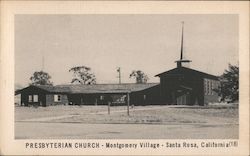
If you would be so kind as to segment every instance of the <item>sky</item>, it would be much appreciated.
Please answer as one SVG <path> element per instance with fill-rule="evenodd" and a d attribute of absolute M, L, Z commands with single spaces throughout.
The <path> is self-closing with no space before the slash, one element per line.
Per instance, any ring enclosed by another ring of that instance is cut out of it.
<path fill-rule="evenodd" d="M 149 82 L 159 82 L 159 78 L 154 76 L 160 73 L 176 67 L 175 61 L 180 58 L 181 40 L 181 22 L 184 21 L 184 58 L 192 61 L 188 66 L 193 69 L 220 76 L 230 63 L 234 65 L 238 64 L 238 30 L 238 16 L 231 14 L 218 15 L 214 14 L 196 14 L 184 15 L 180 14 L 166 15 L 142 15 L 137 14 L 125 15 L 114 15 L 95 14 L 91 15 L 15 15 L 15 84 L 21 86 L 26 86 L 30 83 L 29 79 L 35 71 L 43 70 L 51 75 L 54 85 L 71 83 L 72 75 L 69 71 L 71 67 L 84 65 L 90 67 L 97 79 L 97 83 L 119 83 L 118 77 L 117 68 L 121 67 L 121 79 L 122 83 L 135 83 L 134 79 L 129 78 L 129 74 L 134 70 L 142 70 L 149 78 Z"/>

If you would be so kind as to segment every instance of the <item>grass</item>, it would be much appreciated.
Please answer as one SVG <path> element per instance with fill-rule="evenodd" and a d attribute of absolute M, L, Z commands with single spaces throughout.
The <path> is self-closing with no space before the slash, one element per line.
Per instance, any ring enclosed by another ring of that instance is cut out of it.
<path fill-rule="evenodd" d="M 48 117 L 52 117 L 66 115 L 82 115 L 91 113 L 95 113 L 108 110 L 107 109 L 107 106 L 69 106 L 57 105 L 59 106 L 40 107 L 24 107 L 16 106 L 15 109 L 15 120 L 21 120 L 37 118 Z M 121 107 L 112 107 L 112 109 L 116 110 L 120 110 L 125 108 L 125 106 Z"/>
<path fill-rule="evenodd" d="M 72 115 L 71 117 L 56 119 L 51 118 L 48 122 L 65 122 L 98 123 L 118 123 L 145 124 L 194 124 L 198 123 L 217 124 L 221 124 L 225 123 L 230 124 L 238 124 L 238 107 L 212 107 L 195 107 L 185 106 L 181 107 L 165 106 L 136 106 L 130 109 L 130 116 L 127 117 L 126 106 L 111 107 L 111 112 L 110 116 L 107 112 L 107 106 L 53 106 L 49 107 L 40 107 L 36 108 L 32 107 L 15 107 L 15 120 L 18 121 L 28 119 L 40 118 L 45 117 L 51 117 L 68 115 Z"/>

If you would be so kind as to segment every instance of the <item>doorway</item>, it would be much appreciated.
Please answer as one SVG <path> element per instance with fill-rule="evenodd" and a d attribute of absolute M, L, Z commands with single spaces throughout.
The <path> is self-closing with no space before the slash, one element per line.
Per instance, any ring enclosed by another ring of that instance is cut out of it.
<path fill-rule="evenodd" d="M 176 104 L 179 105 L 190 105 L 191 104 L 190 101 L 191 103 L 190 98 L 190 92 L 186 91 L 186 92 L 183 91 L 177 95 L 176 100 Z"/>

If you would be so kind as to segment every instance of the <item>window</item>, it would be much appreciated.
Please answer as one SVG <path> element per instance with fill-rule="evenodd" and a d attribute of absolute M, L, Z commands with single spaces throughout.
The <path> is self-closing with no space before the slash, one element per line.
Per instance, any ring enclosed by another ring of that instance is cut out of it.
<path fill-rule="evenodd" d="M 211 94 L 214 95 L 214 92 L 215 82 L 216 81 L 212 80 L 211 90 Z"/>
<path fill-rule="evenodd" d="M 28 95 L 28 102 L 38 102 L 38 95 Z"/>
<path fill-rule="evenodd" d="M 29 95 L 28 98 L 28 102 L 32 102 L 32 95 Z"/>
<path fill-rule="evenodd" d="M 218 82 L 216 81 L 215 80 L 214 89 L 218 89 Z"/>
<path fill-rule="evenodd" d="M 33 102 L 38 102 L 38 95 L 33 95 Z"/>
<path fill-rule="evenodd" d="M 211 82 L 211 87 L 210 85 L 211 90 L 210 95 L 213 95 L 213 83 L 214 83 L 212 79 Z"/>
<path fill-rule="evenodd" d="M 62 96 L 58 95 L 58 101 L 61 101 L 61 97 Z"/>
<path fill-rule="evenodd" d="M 104 96 L 102 94 L 100 97 L 100 100 L 104 100 Z"/>
<path fill-rule="evenodd" d="M 220 86 L 220 82 L 216 80 L 206 79 L 204 79 L 204 95 L 216 95 L 216 92 L 214 90 L 219 88 Z"/>
<path fill-rule="evenodd" d="M 143 95 L 143 99 L 146 100 L 146 95 Z"/>
<path fill-rule="evenodd" d="M 61 95 L 54 95 L 54 102 L 60 102 L 61 100 Z"/>
<path fill-rule="evenodd" d="M 207 95 L 207 81 L 208 80 L 204 79 L 204 94 Z"/>
<path fill-rule="evenodd" d="M 208 80 L 208 95 L 211 95 L 211 82 L 212 81 Z"/>
<path fill-rule="evenodd" d="M 213 95 L 214 81 L 213 80 L 205 79 L 204 80 L 204 94 L 207 95 Z"/>

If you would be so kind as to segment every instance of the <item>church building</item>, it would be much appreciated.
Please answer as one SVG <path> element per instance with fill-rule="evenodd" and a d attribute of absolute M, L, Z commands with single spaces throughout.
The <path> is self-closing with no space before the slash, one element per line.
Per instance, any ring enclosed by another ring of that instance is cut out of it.
<path fill-rule="evenodd" d="M 205 105 L 209 103 L 218 102 L 219 97 L 215 90 L 219 89 L 220 83 L 218 77 L 216 76 L 199 71 L 189 68 L 183 66 L 183 64 L 192 62 L 189 60 L 183 60 L 183 39 L 184 27 L 182 22 L 182 30 L 181 47 L 181 51 L 180 60 L 176 60 L 177 67 L 173 69 L 156 75 L 160 78 L 160 90 L 162 103 L 184 105 Z"/>
<path fill-rule="evenodd" d="M 29 86 L 23 89 L 16 91 L 15 94 L 21 94 L 21 105 L 27 106 L 32 105 L 44 106 L 55 105 L 61 105 L 59 104 L 68 105 L 107 105 L 109 102 L 113 105 L 181 105 L 198 105 L 202 106 L 219 101 L 219 97 L 215 90 L 219 88 L 220 84 L 219 77 L 186 67 L 183 64 L 192 62 L 189 60 L 183 60 L 183 26 L 182 24 L 181 52 L 180 59 L 176 61 L 177 67 L 173 69 L 155 75 L 160 78 L 160 83 L 130 84 L 106 84 L 84 85 L 71 85 L 43 86 L 39 85 L 35 86 Z"/>

